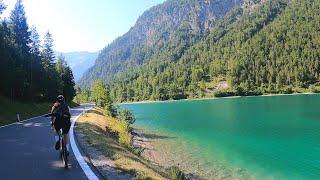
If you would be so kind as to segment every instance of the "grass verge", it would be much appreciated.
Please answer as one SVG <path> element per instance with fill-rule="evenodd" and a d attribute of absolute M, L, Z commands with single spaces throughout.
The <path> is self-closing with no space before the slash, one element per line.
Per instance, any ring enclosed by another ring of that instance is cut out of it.
<path fill-rule="evenodd" d="M 47 113 L 51 110 L 52 104 L 53 103 L 35 103 L 17 102 L 13 102 L 10 100 L 6 98 L 2 97 L 0 97 L 0 105 L 1 103 L 0 110 L 0 125 L 4 125 L 12 123 L 17 122 L 17 114 L 21 115 L 20 116 L 20 120 L 24 120 L 33 117 L 41 115 Z"/>
<path fill-rule="evenodd" d="M 167 179 L 163 177 L 152 168 L 150 162 L 139 156 L 132 151 L 128 145 L 131 141 L 131 134 L 128 132 L 127 125 L 116 119 L 105 115 L 103 110 L 99 108 L 94 109 L 89 111 L 79 118 L 77 122 L 76 131 L 81 132 L 84 136 L 86 141 L 92 146 L 101 152 L 106 157 L 111 160 L 115 167 L 124 171 L 135 175 L 137 179 Z M 108 131 L 105 130 L 107 126 Z"/>
<path fill-rule="evenodd" d="M 80 106 L 79 104 L 74 101 L 72 101 L 69 103 L 67 104 L 71 107 L 69 108 L 72 108 Z"/>

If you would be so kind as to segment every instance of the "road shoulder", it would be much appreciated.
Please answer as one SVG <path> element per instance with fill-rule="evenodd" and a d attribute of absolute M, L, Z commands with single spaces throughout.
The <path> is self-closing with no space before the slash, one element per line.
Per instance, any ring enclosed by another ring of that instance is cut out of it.
<path fill-rule="evenodd" d="M 107 179 L 143 179 L 147 178 L 158 179 L 165 179 L 152 168 L 150 162 L 139 156 L 133 153 L 125 147 L 121 146 L 116 138 L 107 133 L 105 129 L 106 125 L 110 120 L 109 117 L 104 116 L 102 112 L 99 111 L 99 109 L 94 109 L 85 114 L 80 118 L 78 119 L 75 130 L 76 137 L 79 144 L 82 149 L 86 154 L 89 158 L 92 163 L 101 173 Z"/>

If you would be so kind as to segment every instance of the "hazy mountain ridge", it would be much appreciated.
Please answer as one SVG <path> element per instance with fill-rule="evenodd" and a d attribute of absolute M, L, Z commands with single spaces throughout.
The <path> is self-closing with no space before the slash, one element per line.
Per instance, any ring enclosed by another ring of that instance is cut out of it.
<path fill-rule="evenodd" d="M 87 70 L 94 65 L 94 63 L 99 53 L 99 51 L 97 52 L 90 52 L 84 51 L 80 51 L 78 52 L 70 52 L 64 53 L 58 52 L 55 54 L 62 54 L 65 58 L 65 59 L 72 69 L 75 80 L 76 81 L 80 80 L 80 79 Z"/>

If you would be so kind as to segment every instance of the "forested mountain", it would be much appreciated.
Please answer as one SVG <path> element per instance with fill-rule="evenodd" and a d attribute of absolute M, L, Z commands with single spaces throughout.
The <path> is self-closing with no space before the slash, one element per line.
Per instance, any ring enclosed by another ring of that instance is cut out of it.
<path fill-rule="evenodd" d="M 63 57 L 56 58 L 53 49 L 53 39 L 50 33 L 46 33 L 42 43 L 39 35 L 37 32 L 35 27 L 29 28 L 23 5 L 22 0 L 18 0 L 8 19 L 2 20 L 0 19 L 0 53 L 0 95 L 3 96 L 8 97 L 12 100 L 37 101 L 51 101 L 55 99 L 58 94 L 64 94 L 67 100 L 72 100 L 75 95 L 74 83 L 72 71 L 65 62 Z M 0 15 L 5 8 L 5 5 L 0 1 Z"/>
<path fill-rule="evenodd" d="M 80 80 L 80 79 L 85 72 L 91 67 L 93 66 L 96 59 L 99 53 L 100 52 L 89 52 L 83 51 L 81 52 L 73 52 L 63 53 L 57 52 L 57 54 L 62 54 L 65 58 L 65 59 L 70 66 L 72 70 L 75 80 L 76 81 Z"/>
<path fill-rule="evenodd" d="M 102 78 L 107 82 L 114 77 L 115 73 L 128 71 L 139 65 L 145 64 L 149 61 L 160 61 L 159 56 L 168 55 L 162 58 L 169 59 L 173 61 L 177 61 L 188 47 L 192 45 L 213 27 L 215 20 L 225 15 L 233 7 L 243 3 L 243 0 L 168 0 L 162 4 L 154 7 L 144 13 L 137 21 L 135 25 L 125 34 L 117 39 L 105 48 L 101 52 L 96 61 L 94 66 L 87 72 L 80 82 L 83 85 L 90 85 L 92 81 L 97 79 Z"/>
<path fill-rule="evenodd" d="M 243 95 L 267 93 L 291 92 L 299 88 L 308 88 L 314 85 L 319 85 L 320 75 L 320 1 L 316 0 L 247 0 L 236 6 L 232 5 L 232 1 L 215 1 L 196 0 L 184 1 L 172 0 L 148 10 L 138 21 L 136 25 L 128 33 L 111 44 L 99 55 L 95 65 L 86 75 L 82 82 L 84 86 L 88 84 L 90 80 L 103 79 L 109 85 L 110 95 L 117 101 L 134 101 L 151 99 L 156 100 L 177 99 L 195 97 L 203 97 L 211 83 L 216 79 L 226 79 L 230 87 L 227 93 Z M 142 29 L 146 29 L 160 23 L 159 28 L 152 31 L 134 31 L 141 22 L 147 22 Z M 223 8 L 214 8 L 221 2 L 230 5 Z M 168 15 L 164 8 L 174 4 L 168 12 L 176 12 Z M 174 20 L 180 20 L 175 29 L 174 23 L 165 23 Z M 128 42 L 132 37 L 135 41 L 134 46 Z M 164 17 L 164 22 L 159 19 L 153 17 Z M 157 16 L 151 16 L 154 11 Z M 139 39 L 133 37 L 145 37 Z"/>

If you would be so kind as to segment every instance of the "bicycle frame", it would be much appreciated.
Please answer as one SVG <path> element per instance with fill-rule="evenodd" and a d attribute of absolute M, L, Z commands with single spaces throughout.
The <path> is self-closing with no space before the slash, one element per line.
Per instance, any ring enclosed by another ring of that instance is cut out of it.
<path fill-rule="evenodd" d="M 58 132 L 60 144 L 60 151 L 61 157 L 63 161 L 65 168 L 68 169 L 68 157 L 67 152 L 66 145 L 62 129 L 61 128 L 59 132 Z M 44 116 L 45 117 L 50 117 L 55 116 L 55 118 L 57 114 L 55 113 L 50 113 Z"/>

